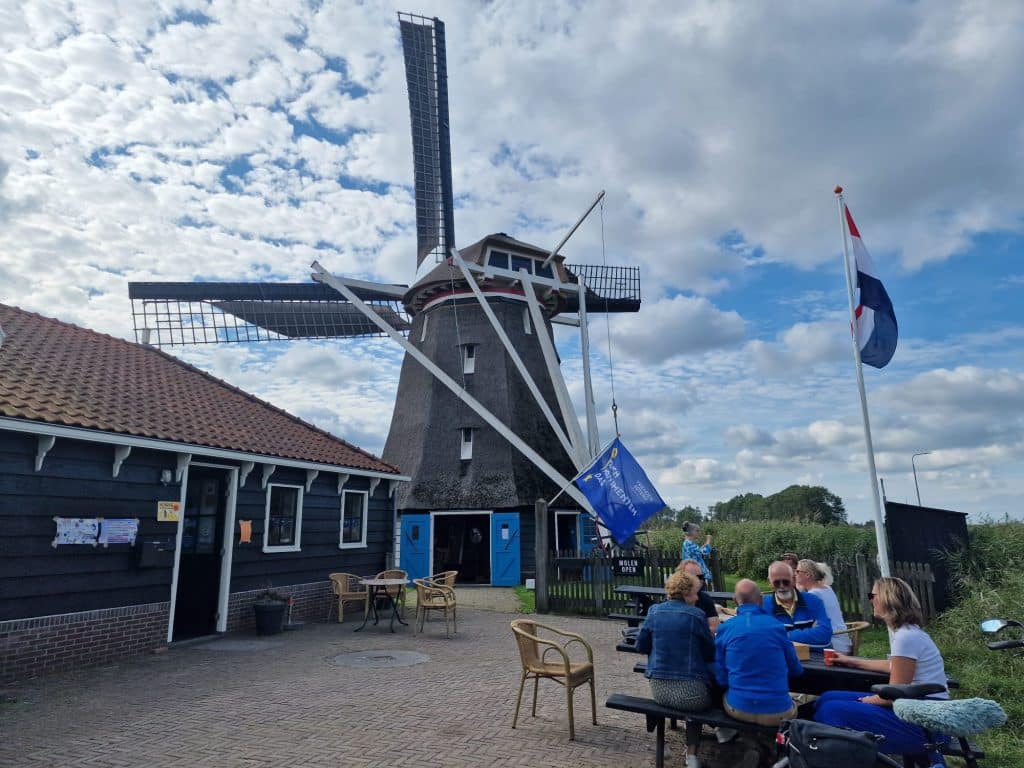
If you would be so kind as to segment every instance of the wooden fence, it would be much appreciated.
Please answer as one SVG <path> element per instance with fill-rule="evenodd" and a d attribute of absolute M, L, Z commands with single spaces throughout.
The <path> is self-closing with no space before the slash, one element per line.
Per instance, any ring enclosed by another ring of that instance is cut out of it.
<path fill-rule="evenodd" d="M 627 597 L 614 592 L 616 587 L 628 584 L 663 586 L 665 580 L 675 569 L 679 562 L 678 553 L 647 550 L 636 550 L 611 557 L 599 555 L 583 558 L 570 553 L 553 553 L 548 565 L 548 605 L 552 612 L 569 614 L 605 616 L 609 613 L 626 611 Z M 845 618 L 871 620 L 872 610 L 867 595 L 879 572 L 876 562 L 858 554 L 853 562 L 833 564 L 834 582 L 832 586 L 839 600 Z M 893 562 L 891 570 L 893 575 L 906 580 L 920 600 L 927 622 L 935 616 L 933 589 L 935 578 L 928 563 Z M 713 575 L 713 589 L 723 591 L 725 586 L 718 560 L 713 552 L 710 564 Z"/>

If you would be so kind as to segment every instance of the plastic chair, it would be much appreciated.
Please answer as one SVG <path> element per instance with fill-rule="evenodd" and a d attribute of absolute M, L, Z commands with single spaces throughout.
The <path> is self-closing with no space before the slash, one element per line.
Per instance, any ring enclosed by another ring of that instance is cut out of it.
<path fill-rule="evenodd" d="M 384 590 L 392 600 L 396 601 L 401 610 L 403 617 L 405 612 L 406 590 L 405 586 L 388 586 Z M 408 572 L 398 569 L 390 569 L 378 573 L 374 578 L 381 579 L 401 578 L 408 581 Z"/>
<path fill-rule="evenodd" d="M 366 588 L 359 585 L 360 577 L 351 573 L 338 572 L 329 574 L 333 593 L 337 598 L 338 622 L 344 622 L 344 603 L 349 602 L 363 603 L 364 618 L 369 610 L 368 592 Z M 335 605 L 333 600 L 329 607 L 327 619 L 329 621 L 333 612 Z"/>
<path fill-rule="evenodd" d="M 834 631 L 832 635 L 849 635 L 852 646 L 850 655 L 857 655 L 859 650 L 860 638 L 860 632 L 870 627 L 870 622 L 864 621 L 845 622 L 845 629 Z"/>
<path fill-rule="evenodd" d="M 414 625 L 418 621 L 419 632 L 422 632 L 428 612 L 432 610 L 439 610 L 444 612 L 446 637 L 449 637 L 448 620 L 449 612 L 451 613 L 453 632 L 457 632 L 456 611 L 456 599 L 454 590 L 440 583 L 427 579 L 413 579 L 417 595 L 416 614 Z"/>
<path fill-rule="evenodd" d="M 523 690 L 527 678 L 533 678 L 534 684 L 532 715 L 536 716 L 537 693 L 540 678 L 551 679 L 565 688 L 568 709 L 569 739 L 575 740 L 574 725 L 573 694 L 576 687 L 589 682 L 592 706 L 592 722 L 596 725 L 596 699 L 592 647 L 579 635 L 526 619 L 511 621 L 511 626 L 517 642 L 522 665 L 522 675 L 512 727 L 516 728 Z M 572 661 L 567 649 L 574 643 L 581 645 L 586 653 L 587 661 Z M 541 637 L 540 632 L 549 633 L 555 637 Z"/>

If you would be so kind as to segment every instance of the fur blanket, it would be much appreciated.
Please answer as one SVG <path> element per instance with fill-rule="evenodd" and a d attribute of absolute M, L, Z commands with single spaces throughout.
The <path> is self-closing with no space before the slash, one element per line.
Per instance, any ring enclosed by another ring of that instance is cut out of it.
<path fill-rule="evenodd" d="M 895 714 L 902 719 L 920 726 L 936 733 L 960 737 L 968 737 L 1005 723 L 1007 719 L 1005 712 L 997 702 L 979 697 L 960 700 L 907 699 L 898 699 L 892 703 Z"/>

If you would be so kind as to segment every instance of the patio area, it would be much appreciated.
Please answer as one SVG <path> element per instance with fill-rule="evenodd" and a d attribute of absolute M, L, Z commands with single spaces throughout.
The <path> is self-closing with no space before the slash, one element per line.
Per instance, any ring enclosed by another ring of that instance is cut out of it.
<path fill-rule="evenodd" d="M 647 695 L 646 680 L 631 671 L 636 657 L 614 651 L 621 622 L 546 616 L 544 622 L 583 634 L 595 648 L 599 725 L 590 724 L 587 689 L 576 691 L 576 742 L 568 742 L 564 691 L 553 683 L 541 684 L 537 719 L 530 718 L 527 693 L 518 729 L 510 727 L 521 668 L 509 622 L 515 614 L 460 606 L 457 635 L 446 641 L 441 621 L 434 619 L 421 636 L 404 627 L 392 635 L 383 623 L 354 634 L 358 622 L 315 624 L 268 638 L 239 635 L 175 646 L 163 653 L 25 683 L 7 691 L 8 702 L 0 704 L 0 765 L 77 767 L 262 766 L 443 766 L 451 768 L 500 764 L 507 766 L 641 767 L 654 765 L 654 737 L 645 731 L 642 717 L 608 710 L 602 704 L 611 692 Z M 731 765 L 736 752 L 722 752 L 712 736 L 701 748 L 705 765 Z M 681 733 L 669 736 L 667 765 L 683 764 Z"/>

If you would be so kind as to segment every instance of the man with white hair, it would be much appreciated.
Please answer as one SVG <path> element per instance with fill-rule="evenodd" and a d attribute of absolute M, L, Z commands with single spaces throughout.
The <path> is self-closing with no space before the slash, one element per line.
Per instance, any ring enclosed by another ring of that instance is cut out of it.
<path fill-rule="evenodd" d="M 808 628 L 792 629 L 788 634 L 789 640 L 821 648 L 829 646 L 832 638 L 832 626 L 827 614 L 827 610 L 821 598 L 811 593 L 797 591 L 794 571 L 786 562 L 776 561 L 769 566 L 768 577 L 775 594 L 763 596 L 763 610 L 784 625 L 793 625 L 798 623 L 813 622 Z"/>

